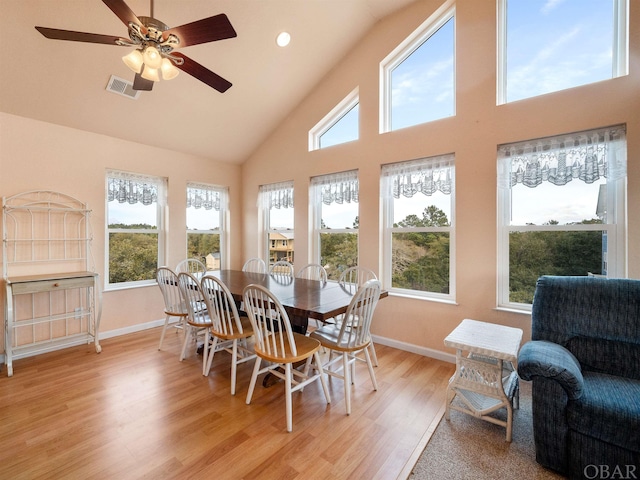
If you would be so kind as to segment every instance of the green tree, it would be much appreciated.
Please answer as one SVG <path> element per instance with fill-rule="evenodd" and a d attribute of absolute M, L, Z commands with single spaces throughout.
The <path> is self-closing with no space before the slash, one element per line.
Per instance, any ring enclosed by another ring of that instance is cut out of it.
<path fill-rule="evenodd" d="M 155 278 L 155 272 L 157 267 L 158 251 L 158 236 L 154 233 L 111 233 L 109 236 L 109 283 L 119 283 L 131 281 L 148 280 Z"/>
<path fill-rule="evenodd" d="M 392 287 L 441 293 L 449 293 L 449 271 L 450 267 L 449 254 L 450 236 L 445 232 L 394 232 L 392 239 Z M 420 217 L 414 214 L 408 215 L 394 226 L 398 228 L 448 226 L 450 224 L 445 212 L 432 204 L 424 209 Z"/>
<path fill-rule="evenodd" d="M 601 231 L 532 231 L 528 232 L 511 232 L 509 240 L 509 298 L 511 302 L 532 304 L 537 279 L 542 275 L 585 275 L 589 272 L 600 273 L 602 266 L 602 246 L 603 240 Z M 602 223 L 598 219 L 584 220 L 579 224 L 595 224 Z M 558 225 L 557 221 L 551 220 L 544 225 Z"/>
<path fill-rule="evenodd" d="M 197 258 L 206 264 L 206 259 L 207 255 L 221 252 L 220 251 L 220 234 L 196 233 L 187 233 L 187 256 L 190 258 Z"/>

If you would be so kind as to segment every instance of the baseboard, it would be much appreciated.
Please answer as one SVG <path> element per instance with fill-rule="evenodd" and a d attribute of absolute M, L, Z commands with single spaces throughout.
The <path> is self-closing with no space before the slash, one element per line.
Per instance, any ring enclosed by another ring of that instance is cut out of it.
<path fill-rule="evenodd" d="M 455 363 L 455 355 L 432 349 L 384 337 L 373 335 L 372 337 L 375 343 L 392 347 L 401 350 L 425 356 L 450 363 Z M 137 332 L 161 326 L 164 324 L 164 319 L 160 319 L 144 323 L 99 333 L 99 339 L 106 339 Z M 0 361 L 4 364 L 5 356 L 3 353 L 0 357 Z"/>
<path fill-rule="evenodd" d="M 372 335 L 374 343 L 392 347 L 401 350 L 409 352 L 455 364 L 456 360 L 455 355 L 425 347 L 396 340 L 380 336 Z"/>
<path fill-rule="evenodd" d="M 141 324 L 138 324 L 126 327 L 120 329 L 112 330 L 105 332 L 100 332 L 99 338 L 102 339 L 111 338 L 141 331 L 157 327 L 164 325 L 165 319 L 161 319 L 159 320 L 155 320 Z"/>
<path fill-rule="evenodd" d="M 120 336 L 157 327 L 164 325 L 165 319 L 160 319 L 147 322 L 142 324 L 138 324 L 123 328 L 103 332 L 99 332 L 99 340 Z M 83 345 L 86 341 L 79 341 L 77 343 L 57 347 L 53 346 L 43 349 L 37 353 L 19 356 L 15 356 L 15 360 L 53 351 L 59 350 L 71 346 Z M 6 357 L 3 352 L 0 356 L 0 362 L 3 366 L 5 363 Z"/>

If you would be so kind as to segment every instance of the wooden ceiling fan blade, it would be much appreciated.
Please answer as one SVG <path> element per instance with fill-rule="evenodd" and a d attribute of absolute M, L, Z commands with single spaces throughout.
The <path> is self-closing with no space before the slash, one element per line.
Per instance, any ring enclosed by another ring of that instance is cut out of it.
<path fill-rule="evenodd" d="M 225 13 L 214 16 L 169 29 L 162 33 L 165 41 L 171 33 L 175 35 L 180 39 L 179 47 L 201 44 L 235 37 L 238 36 Z"/>
<path fill-rule="evenodd" d="M 150 80 L 143 78 L 140 73 L 136 73 L 134 80 L 133 86 L 133 90 L 151 91 L 153 87 L 154 82 Z"/>
<path fill-rule="evenodd" d="M 222 93 L 229 89 L 232 85 L 232 83 L 209 70 L 205 67 L 182 54 L 177 52 L 173 52 L 172 55 L 183 59 L 184 63 L 181 65 L 174 65 L 179 69 L 199 80 Z"/>
<path fill-rule="evenodd" d="M 84 42 L 102 44 L 118 45 L 118 41 L 130 43 L 130 41 L 121 37 L 115 36 L 81 32 L 64 30 L 37 26 L 35 27 L 44 37 L 51 39 Z"/>
<path fill-rule="evenodd" d="M 128 27 L 130 21 L 131 22 L 138 25 L 142 25 L 142 23 L 135 14 L 128 6 L 123 0 L 102 0 L 112 12 Z"/>

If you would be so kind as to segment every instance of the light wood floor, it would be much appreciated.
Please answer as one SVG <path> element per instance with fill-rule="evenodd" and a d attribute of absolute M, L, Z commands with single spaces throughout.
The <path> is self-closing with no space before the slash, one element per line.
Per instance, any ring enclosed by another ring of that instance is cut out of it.
<path fill-rule="evenodd" d="M 191 347 L 189 356 L 181 363 L 178 358 L 182 334 L 169 331 L 162 351 L 158 351 L 159 328 L 101 341 L 103 352 L 98 355 L 90 344 L 14 361 L 14 377 L 7 378 L 5 367 L 0 373 L 0 479 L 161 479 L 238 478 L 391 479 L 407 477 L 442 413 L 447 382 L 454 370 L 454 365 L 376 344 L 380 366 L 375 369 L 380 390 L 373 392 L 364 363 L 357 367 L 357 382 L 352 391 L 352 415 L 345 415 L 342 381 L 330 379 L 331 406 L 326 404 L 320 386 L 314 384 L 293 395 L 293 432 L 286 433 L 284 390 L 282 383 L 266 388 L 257 385 L 251 405 L 244 404 L 253 362 L 239 366 L 236 396 L 230 396 L 229 354 L 217 354 L 209 377 L 201 376 L 201 359 Z"/>

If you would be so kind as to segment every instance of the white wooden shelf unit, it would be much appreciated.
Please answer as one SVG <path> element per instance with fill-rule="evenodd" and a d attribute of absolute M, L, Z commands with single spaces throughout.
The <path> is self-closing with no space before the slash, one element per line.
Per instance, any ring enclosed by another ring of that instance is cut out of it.
<path fill-rule="evenodd" d="M 85 203 L 62 193 L 50 191 L 29 191 L 3 199 L 3 279 L 6 291 L 5 302 L 5 362 L 8 376 L 13 376 L 13 360 L 84 343 L 94 342 L 96 353 L 101 351 L 98 335 L 102 303 L 99 276 L 95 271 L 91 249 L 90 211 Z"/>

